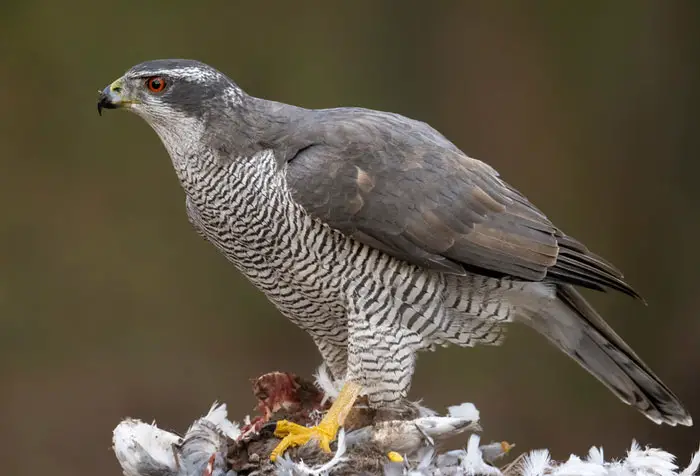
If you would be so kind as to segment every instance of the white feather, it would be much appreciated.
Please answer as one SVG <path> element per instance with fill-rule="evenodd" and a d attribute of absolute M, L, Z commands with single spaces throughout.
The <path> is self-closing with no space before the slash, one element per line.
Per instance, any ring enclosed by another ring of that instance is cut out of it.
<path fill-rule="evenodd" d="M 587 461 L 601 465 L 605 464 L 603 448 L 599 447 L 592 446 L 589 450 L 588 454 Z"/>
<path fill-rule="evenodd" d="M 215 401 L 204 419 L 209 421 L 218 427 L 223 434 L 232 439 L 235 440 L 239 437 L 241 433 L 239 425 L 230 421 L 227 417 L 227 406 L 225 403 L 221 404 Z"/>
<path fill-rule="evenodd" d="M 673 462 L 675 458 L 672 454 L 662 450 L 654 448 L 647 448 L 642 450 L 634 440 L 622 467 L 634 474 L 661 476 L 674 476 L 678 467 Z"/>
<path fill-rule="evenodd" d="M 604 476 L 608 474 L 607 469 L 601 464 L 597 462 L 587 461 L 582 460 L 577 456 L 571 455 L 569 459 L 554 469 L 551 474 L 555 476 Z"/>
<path fill-rule="evenodd" d="M 463 404 L 448 407 L 448 416 L 472 421 L 473 422 L 479 422 L 480 414 L 473 403 L 461 403 Z"/>
<path fill-rule="evenodd" d="M 413 419 L 411 426 L 415 426 L 425 437 L 445 439 L 444 438 L 456 435 L 470 429 L 479 428 L 472 420 L 453 417 L 425 417 Z"/>
<path fill-rule="evenodd" d="M 342 427 L 338 433 L 337 446 L 337 450 L 331 460 L 323 465 L 316 467 L 308 467 L 303 461 L 297 462 L 292 461 L 287 455 L 282 456 L 278 461 L 279 474 L 292 475 L 325 476 L 331 474 L 330 471 L 345 460 L 346 445 L 345 442 L 345 432 Z"/>
<path fill-rule="evenodd" d="M 522 476 L 543 476 L 550 467 L 550 456 L 549 451 L 545 449 L 535 450 L 529 453 L 524 459 L 521 466 Z"/>
<path fill-rule="evenodd" d="M 337 398 L 340 392 L 342 385 L 338 385 L 338 382 L 334 381 L 326 364 L 324 362 L 317 370 L 315 377 L 316 385 L 320 388 L 324 395 L 323 402 L 324 403 L 329 399 L 333 401 Z"/>
<path fill-rule="evenodd" d="M 695 476 L 697 472 L 700 467 L 700 450 L 694 454 L 691 459 L 689 466 L 680 473 L 680 476 Z"/>
<path fill-rule="evenodd" d="M 427 471 L 430 467 L 434 460 L 435 454 L 435 449 L 432 447 L 428 447 L 424 448 L 421 448 L 418 453 L 418 463 L 417 470 L 422 471 Z"/>
<path fill-rule="evenodd" d="M 461 466 L 468 474 L 489 475 L 501 475 L 501 472 L 496 468 L 486 463 L 483 459 L 482 453 L 479 447 L 480 438 L 477 434 L 472 434 L 469 439 L 467 445 L 466 452 L 461 459 Z"/>
<path fill-rule="evenodd" d="M 139 470 L 145 460 L 144 453 L 156 462 L 175 471 L 177 464 L 172 446 L 181 440 L 178 436 L 155 426 L 155 423 L 150 425 L 138 420 L 128 418 L 122 421 L 113 431 L 113 449 L 125 475 L 130 476 L 140 476 Z"/>

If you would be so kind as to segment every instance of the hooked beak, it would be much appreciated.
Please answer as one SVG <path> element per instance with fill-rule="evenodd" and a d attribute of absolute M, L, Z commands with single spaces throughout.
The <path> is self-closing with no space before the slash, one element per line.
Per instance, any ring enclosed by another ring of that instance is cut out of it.
<path fill-rule="evenodd" d="M 97 105 L 98 113 L 101 117 L 103 109 L 114 109 L 119 108 L 131 102 L 124 100 L 122 93 L 122 80 L 118 79 L 99 93 Z"/>

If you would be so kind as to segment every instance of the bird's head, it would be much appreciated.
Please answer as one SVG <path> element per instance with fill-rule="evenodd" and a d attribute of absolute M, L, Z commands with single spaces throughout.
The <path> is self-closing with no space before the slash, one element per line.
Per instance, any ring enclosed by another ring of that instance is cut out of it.
<path fill-rule="evenodd" d="M 261 150 L 281 147 L 279 139 L 287 137 L 286 150 L 294 150 L 288 147 L 290 123 L 302 119 L 309 112 L 304 109 L 272 101 L 263 100 L 246 94 L 228 77 L 214 68 L 198 61 L 178 59 L 148 61 L 134 66 L 99 93 L 97 108 L 100 115 L 103 109 L 127 109 L 142 117 L 158 134 L 173 159 L 181 162 L 204 148 L 225 160 L 234 157 L 249 157 Z"/>
<path fill-rule="evenodd" d="M 124 109 L 132 111 L 146 120 L 165 141 L 172 135 L 182 138 L 186 135 L 195 134 L 216 116 L 227 115 L 242 101 L 243 93 L 238 86 L 225 75 L 212 67 L 194 60 L 169 59 L 148 61 L 134 66 L 123 75 L 100 92 L 97 106 L 100 115 L 103 109 Z"/>

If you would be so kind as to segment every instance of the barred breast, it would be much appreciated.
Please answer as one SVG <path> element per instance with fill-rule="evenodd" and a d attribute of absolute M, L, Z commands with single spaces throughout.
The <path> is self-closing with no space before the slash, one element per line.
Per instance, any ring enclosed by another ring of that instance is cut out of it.
<path fill-rule="evenodd" d="M 378 328 L 402 326 L 422 337 L 414 344 L 419 348 L 438 344 L 455 343 L 463 346 L 478 343 L 499 343 L 502 334 L 499 324 L 510 319 L 510 309 L 491 292 L 514 285 L 499 280 L 473 275 L 464 277 L 448 276 L 416 267 L 356 241 L 310 217 L 292 198 L 285 185 L 284 170 L 280 170 L 272 152 L 268 151 L 249 158 L 235 160 L 225 166 L 206 154 L 197 161 L 188 160 L 189 167 L 179 173 L 187 198 L 187 211 L 191 222 L 200 233 L 217 248 L 292 321 L 317 338 L 333 337 L 346 338 L 349 296 L 364 296 L 368 302 L 367 314 L 372 326 Z"/>

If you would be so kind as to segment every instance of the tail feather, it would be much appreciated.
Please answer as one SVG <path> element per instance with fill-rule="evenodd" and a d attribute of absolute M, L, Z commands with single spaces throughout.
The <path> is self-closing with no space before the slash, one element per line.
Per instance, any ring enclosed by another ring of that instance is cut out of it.
<path fill-rule="evenodd" d="M 565 352 L 605 385 L 624 402 L 636 408 L 651 420 L 658 424 L 665 423 L 673 426 L 677 424 L 691 426 L 692 419 L 677 397 L 651 370 L 613 330 L 571 285 L 556 285 L 557 298 L 546 311 L 528 315 L 528 324 L 547 337 L 552 343 Z"/>

